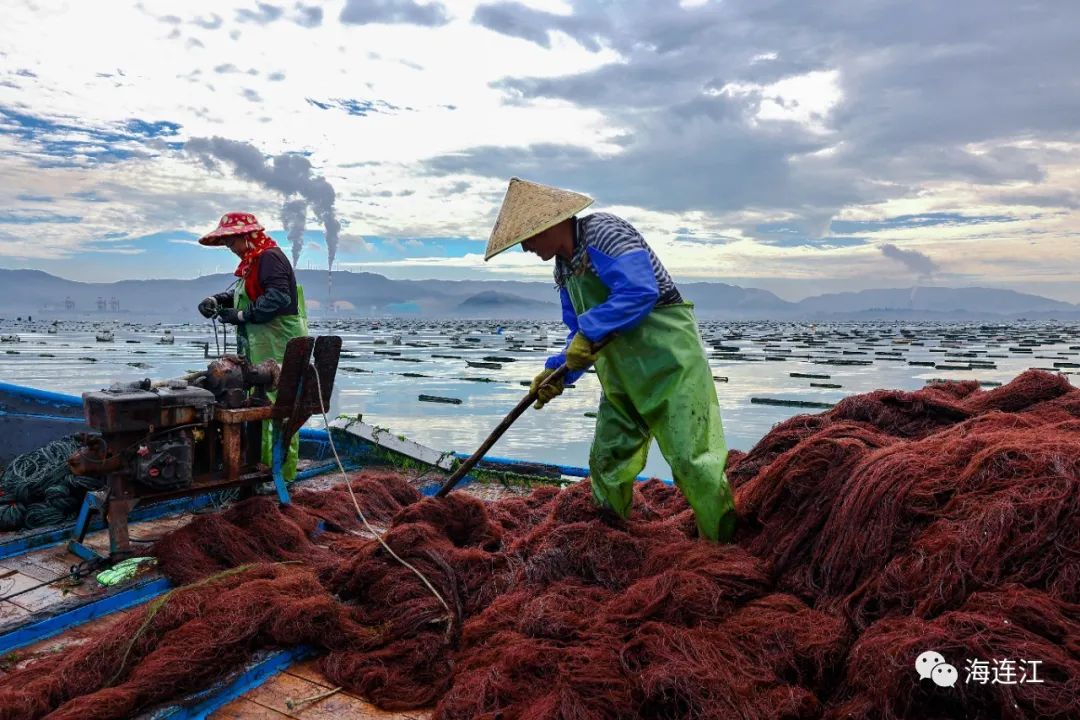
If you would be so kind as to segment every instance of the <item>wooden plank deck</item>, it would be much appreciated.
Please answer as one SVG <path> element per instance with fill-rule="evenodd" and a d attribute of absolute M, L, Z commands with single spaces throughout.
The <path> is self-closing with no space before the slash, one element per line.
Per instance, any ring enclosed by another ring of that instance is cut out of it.
<path fill-rule="evenodd" d="M 429 720 L 431 711 L 390 712 L 381 710 L 353 694 L 342 691 L 316 701 L 296 704 L 297 700 L 314 697 L 335 688 L 319 671 L 317 661 L 309 660 L 296 664 L 208 716 L 215 720 L 250 720 L 294 718 L 304 720 L 329 720 L 333 718 L 355 720 Z"/>
<path fill-rule="evenodd" d="M 91 576 L 84 578 L 80 584 L 75 584 L 61 578 L 69 573 L 72 566 L 79 563 L 79 559 L 68 552 L 63 544 L 29 552 L 22 555 L 0 560 L 0 628 L 34 613 L 45 611 L 75 597 L 92 598 L 106 593 Z M 133 536 L 142 539 L 155 538 L 181 527 L 192 519 L 192 515 L 185 514 L 142 522 L 133 527 Z M 109 543 L 107 531 L 101 530 L 88 535 L 85 543 L 98 551 L 107 552 Z M 48 581 L 55 581 L 33 589 L 28 589 Z"/>

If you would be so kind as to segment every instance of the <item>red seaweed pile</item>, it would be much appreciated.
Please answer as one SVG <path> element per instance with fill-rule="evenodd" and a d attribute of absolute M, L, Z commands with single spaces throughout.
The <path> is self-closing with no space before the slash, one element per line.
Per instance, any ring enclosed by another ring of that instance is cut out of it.
<path fill-rule="evenodd" d="M 286 508 L 265 497 L 247 500 L 222 513 L 200 517 L 154 546 L 162 570 L 179 588 L 96 634 L 88 642 L 0 678 L 0 718 L 120 718 L 205 687 L 263 649 L 306 644 L 318 650 L 326 677 L 388 710 L 433 707 L 435 718 L 591 719 L 613 718 L 1076 718 L 1080 686 L 1080 392 L 1059 376 L 1031 370 L 1004 387 L 984 392 L 974 383 L 941 383 L 916 392 L 882 391 L 848 398 L 827 412 L 782 422 L 747 454 L 733 452 L 728 462 L 741 524 L 734 545 L 699 541 L 691 513 L 678 490 L 656 480 L 638 485 L 630 520 L 623 522 L 593 508 L 587 482 L 486 503 L 460 491 L 442 500 L 424 498 L 395 473 L 367 471 L 350 481 L 370 522 L 385 528 L 384 542 L 431 582 L 441 599 L 363 530 L 345 486 L 297 493 Z M 926 651 L 938 652 L 957 673 L 953 686 L 920 677 L 915 660 Z M 974 662 L 994 667 L 992 679 L 976 674 Z"/>

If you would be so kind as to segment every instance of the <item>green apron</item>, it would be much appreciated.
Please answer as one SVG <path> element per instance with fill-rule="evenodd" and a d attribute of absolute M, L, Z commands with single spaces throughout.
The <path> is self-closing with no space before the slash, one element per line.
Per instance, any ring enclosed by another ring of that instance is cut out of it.
<path fill-rule="evenodd" d="M 714 382 L 707 362 L 691 303 L 655 307 L 636 327 L 621 333 L 601 351 L 594 366 L 603 389 L 589 461 L 593 500 L 625 518 L 630 511 L 635 480 L 645 466 L 651 440 L 654 436 L 672 470 L 675 482 L 694 511 L 700 535 L 714 541 L 729 540 L 735 527 L 734 499 L 724 472 L 727 452 Z M 565 286 L 578 316 L 606 300 L 610 291 L 590 268 L 568 278 Z"/>
<path fill-rule="evenodd" d="M 279 316 L 266 323 L 243 323 L 238 326 L 237 335 L 238 353 L 255 365 L 267 359 L 275 359 L 279 364 L 283 361 L 286 345 L 290 339 L 308 335 L 306 309 L 302 287 L 297 285 L 298 314 Z M 284 479 L 288 482 L 295 479 L 299 454 L 299 433 L 295 433 L 292 438 L 282 469 Z M 272 466 L 272 423 L 264 420 L 262 431 L 261 459 L 267 466 Z M 253 305 L 246 293 L 244 282 L 240 281 L 234 291 L 234 308 L 244 310 Z M 277 392 L 271 392 L 267 394 L 272 403 L 276 400 Z"/>

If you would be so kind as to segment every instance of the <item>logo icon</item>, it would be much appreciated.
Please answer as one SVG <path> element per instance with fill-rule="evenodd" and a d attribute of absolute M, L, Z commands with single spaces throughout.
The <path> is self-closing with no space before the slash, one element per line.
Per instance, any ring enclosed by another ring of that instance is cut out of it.
<path fill-rule="evenodd" d="M 955 667 L 947 663 L 942 655 L 935 651 L 925 651 L 916 658 L 915 666 L 921 680 L 929 679 L 941 687 L 951 687 L 955 685 L 958 679 L 958 672 Z"/>

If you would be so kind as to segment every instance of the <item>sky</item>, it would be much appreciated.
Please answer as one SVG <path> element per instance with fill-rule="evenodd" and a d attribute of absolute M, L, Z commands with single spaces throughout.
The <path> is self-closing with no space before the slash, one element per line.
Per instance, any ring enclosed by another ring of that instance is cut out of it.
<path fill-rule="evenodd" d="M 712 280 L 768 289 L 791 301 L 822 292 L 917 285 L 1005 287 L 1080 303 L 1080 3 L 1063 0 L 532 0 L 525 2 L 406 0 L 109 2 L 1 0 L 5 30 L 0 35 L 0 268 L 34 268 L 83 281 L 195 276 L 233 270 L 232 255 L 194 243 L 226 211 L 253 211 L 302 267 L 375 272 L 394 278 L 550 279 L 551 266 L 517 251 L 483 263 L 483 249 L 510 176 L 584 192 L 597 200 L 591 210 L 617 213 L 639 229 L 678 281 Z"/>

